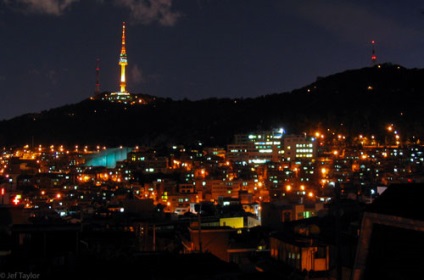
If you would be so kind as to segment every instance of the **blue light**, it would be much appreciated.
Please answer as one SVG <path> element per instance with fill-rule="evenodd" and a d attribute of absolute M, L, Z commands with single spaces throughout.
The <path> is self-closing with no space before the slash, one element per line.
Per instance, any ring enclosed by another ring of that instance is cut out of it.
<path fill-rule="evenodd" d="M 131 150 L 131 148 L 125 147 L 121 148 L 114 148 L 105 150 L 95 154 L 88 155 L 86 161 L 85 166 L 103 166 L 109 168 L 115 168 L 118 161 L 121 161 L 127 159 L 127 155 Z"/>

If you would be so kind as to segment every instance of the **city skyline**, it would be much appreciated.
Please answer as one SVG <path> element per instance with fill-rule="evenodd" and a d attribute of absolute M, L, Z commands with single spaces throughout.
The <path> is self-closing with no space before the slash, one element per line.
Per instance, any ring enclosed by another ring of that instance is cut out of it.
<path fill-rule="evenodd" d="M 0 120 L 76 103 L 93 95 L 99 84 L 99 91 L 119 91 L 119 72 L 118 57 L 121 46 L 122 21 L 126 22 L 128 60 L 132 62 L 127 67 L 127 90 L 132 93 L 142 93 L 179 100 L 186 98 L 192 100 L 211 98 L 248 98 L 275 93 L 288 92 L 314 82 L 318 78 L 346 70 L 372 66 L 372 54 L 378 63 L 391 62 L 409 68 L 422 68 L 424 63 L 422 38 L 424 21 L 423 11 L 424 5 L 417 1 L 411 1 L 406 4 L 396 1 L 389 1 L 382 5 L 380 1 L 330 2 L 313 1 L 289 2 L 273 0 L 261 1 L 206 1 L 197 0 L 179 1 L 175 0 L 123 1 L 0 1 L 0 33 L 6 39 L 0 44 L 2 51 L 0 73 L 0 85 L 3 91 L 0 112 Z"/>

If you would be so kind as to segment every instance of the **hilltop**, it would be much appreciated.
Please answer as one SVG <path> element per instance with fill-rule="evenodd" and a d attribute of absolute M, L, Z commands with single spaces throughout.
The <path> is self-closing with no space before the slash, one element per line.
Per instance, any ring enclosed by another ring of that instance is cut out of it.
<path fill-rule="evenodd" d="M 289 92 L 277 93 L 246 99 L 213 98 L 196 101 L 149 97 L 149 104 L 137 105 L 128 105 L 99 100 L 87 99 L 75 104 L 55 108 L 37 113 L 31 113 L 0 122 L 0 145 L 7 146 L 31 144 L 98 145 L 114 146 L 123 145 L 147 145 L 152 146 L 174 144 L 190 145 L 199 141 L 207 145 L 224 146 L 233 141 L 234 134 L 282 127 L 290 134 L 312 132 L 318 129 L 330 129 L 346 135 L 352 135 L 372 133 L 377 135 L 383 133 L 386 125 L 393 122 L 404 137 L 424 137 L 424 119 L 419 101 L 424 94 L 424 69 L 409 69 L 393 64 L 383 64 L 376 66 L 350 70 L 325 77 L 320 77 L 309 85 Z"/>

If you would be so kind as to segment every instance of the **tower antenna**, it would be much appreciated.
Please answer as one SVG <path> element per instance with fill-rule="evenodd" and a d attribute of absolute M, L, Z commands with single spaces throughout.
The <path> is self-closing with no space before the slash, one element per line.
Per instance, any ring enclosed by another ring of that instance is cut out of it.
<path fill-rule="evenodd" d="M 120 85 L 120 92 L 122 93 L 126 93 L 126 79 L 125 68 L 127 65 L 128 64 L 127 59 L 126 48 L 125 43 L 126 45 L 125 28 L 125 22 L 123 22 L 122 27 L 122 31 L 121 50 L 119 62 L 120 67 L 121 65 Z"/>
<path fill-rule="evenodd" d="M 96 62 L 96 76 L 95 93 L 96 95 L 100 93 L 100 89 L 99 74 L 100 70 L 99 65 L 99 59 L 97 59 Z"/>
<path fill-rule="evenodd" d="M 371 58 L 372 66 L 375 66 L 376 64 L 376 60 L 377 58 L 375 52 L 375 41 L 373 40 L 371 41 L 372 47 L 372 53 Z"/>

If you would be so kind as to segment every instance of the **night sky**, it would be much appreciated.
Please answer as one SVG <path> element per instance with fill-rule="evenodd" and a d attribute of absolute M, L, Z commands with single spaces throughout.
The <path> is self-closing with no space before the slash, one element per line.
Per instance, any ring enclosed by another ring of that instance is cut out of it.
<path fill-rule="evenodd" d="M 134 93 L 142 93 L 179 100 L 183 99 L 196 100 L 208 98 L 247 98 L 291 91 L 314 82 L 317 78 L 349 70 L 371 66 L 372 40 L 375 40 L 375 49 L 378 63 L 390 62 L 409 68 L 424 68 L 424 2 L 416 0 L 357 0 L 353 1 L 329 0 L 102 0 L 0 0 L 0 120 L 8 119 L 28 113 L 33 113 L 79 102 L 95 94 L 96 64 L 99 58 L 100 74 L 100 91 L 119 91 L 119 61 L 122 21 L 127 22 L 127 91 Z"/>

